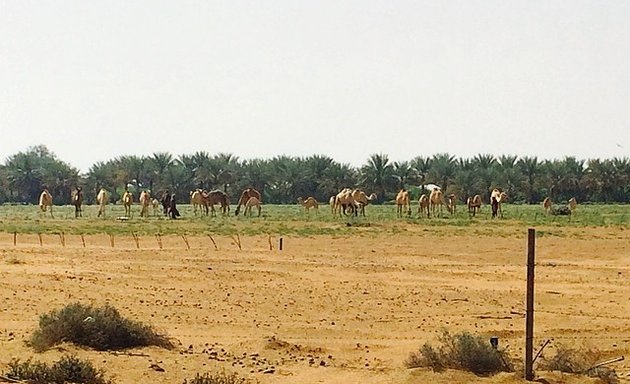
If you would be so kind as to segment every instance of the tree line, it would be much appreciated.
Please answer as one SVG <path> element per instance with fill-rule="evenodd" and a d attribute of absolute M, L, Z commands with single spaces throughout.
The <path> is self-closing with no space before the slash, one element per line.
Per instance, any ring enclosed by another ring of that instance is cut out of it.
<path fill-rule="evenodd" d="M 126 187 L 137 194 L 142 190 L 149 190 L 153 196 L 159 196 L 166 190 L 179 196 L 180 203 L 187 201 L 190 191 L 199 188 L 208 190 L 219 189 L 226 191 L 234 202 L 243 188 L 253 187 L 261 191 L 265 203 L 280 204 L 295 203 L 298 196 L 312 196 L 323 203 L 344 187 L 361 188 L 369 193 L 376 192 L 379 202 L 391 201 L 402 187 L 410 190 L 413 199 L 417 199 L 423 191 L 419 186 L 435 183 L 448 193 L 454 193 L 462 201 L 478 193 L 487 202 L 492 188 L 499 188 L 508 194 L 510 201 L 532 204 L 538 203 L 548 196 L 555 202 L 562 202 L 574 197 L 580 202 L 630 203 L 630 158 L 580 160 L 570 156 L 551 160 L 530 156 L 520 157 L 509 155 L 480 154 L 471 158 L 460 158 L 447 153 L 416 157 L 407 161 L 390 161 L 386 154 L 372 154 L 360 168 L 340 163 L 327 156 L 315 155 L 304 157 L 279 156 L 269 159 L 241 159 L 231 154 L 222 153 L 212 154 L 204 151 L 176 156 L 166 152 L 156 152 L 149 156 L 126 155 L 92 165 L 86 174 L 82 174 L 75 168 L 60 159 L 45 146 L 39 145 L 10 156 L 0 167 L 0 203 L 36 203 L 43 187 L 48 188 L 54 198 L 55 204 L 69 204 L 73 188 L 82 186 L 87 203 L 93 203 L 100 187 L 109 190 L 116 202 Z"/>

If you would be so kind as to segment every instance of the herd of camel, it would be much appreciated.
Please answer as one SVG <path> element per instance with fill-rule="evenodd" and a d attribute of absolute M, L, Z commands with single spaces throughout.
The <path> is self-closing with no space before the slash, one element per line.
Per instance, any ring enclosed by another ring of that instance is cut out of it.
<path fill-rule="evenodd" d="M 378 198 L 375 192 L 368 196 L 364 191 L 358 189 L 344 188 L 337 194 L 330 197 L 329 202 L 332 215 L 360 215 L 365 216 L 365 207 Z M 206 214 L 216 215 L 215 205 L 219 205 L 223 215 L 228 214 L 230 210 L 230 203 L 228 195 L 224 192 L 219 190 L 207 191 L 198 189 L 190 192 L 190 202 L 196 215 L 199 209 Z M 418 215 L 441 216 L 444 205 L 450 214 L 456 213 L 457 197 L 453 194 L 446 195 L 438 188 L 433 188 L 429 195 L 422 194 L 418 200 Z M 169 204 L 173 204 L 174 194 L 168 199 L 168 192 L 159 200 L 152 197 L 148 191 L 144 190 L 139 194 L 139 202 L 141 207 L 140 216 L 147 217 L 152 206 L 154 216 L 158 213 L 161 204 L 163 211 L 167 216 Z M 260 192 L 253 188 L 247 188 L 242 191 L 234 214 L 239 215 L 242 206 L 244 215 L 252 215 L 252 209 L 256 209 L 259 217 L 262 210 L 262 198 Z M 551 200 L 548 196 L 542 203 L 545 213 L 555 215 L 572 215 L 577 207 L 577 202 L 575 198 L 571 198 L 566 206 L 554 208 Z M 411 216 L 411 205 L 409 192 L 401 188 L 395 199 L 398 217 Z M 506 193 L 494 188 L 490 195 L 490 205 L 492 209 L 492 217 L 503 217 L 502 204 L 508 197 Z M 466 204 L 468 208 L 469 216 L 474 217 L 480 210 L 483 201 L 479 194 L 468 198 Z M 52 194 L 45 188 L 40 195 L 39 206 L 43 213 L 49 210 L 52 218 Z M 98 217 L 105 216 L 105 208 L 109 201 L 109 194 L 105 189 L 101 188 L 97 195 Z M 75 207 L 75 217 L 82 216 L 83 193 L 81 188 L 77 187 L 72 194 L 72 203 Z M 131 217 L 131 208 L 134 200 L 131 192 L 126 189 L 122 196 L 121 201 L 125 211 L 125 217 Z M 300 197 L 296 200 L 308 213 L 312 207 L 318 213 L 319 202 L 313 197 L 304 198 Z"/>

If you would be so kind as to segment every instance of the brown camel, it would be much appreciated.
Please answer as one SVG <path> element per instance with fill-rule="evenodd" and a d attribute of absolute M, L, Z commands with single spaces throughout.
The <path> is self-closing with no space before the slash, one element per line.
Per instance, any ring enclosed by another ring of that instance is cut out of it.
<path fill-rule="evenodd" d="M 339 213 L 340 217 L 342 214 L 347 215 L 348 208 L 352 214 L 355 210 L 355 201 L 350 188 L 344 188 L 335 196 L 335 200 L 334 205 L 333 214 Z"/>
<path fill-rule="evenodd" d="M 440 189 L 436 188 L 434 188 L 430 194 L 429 199 L 432 214 L 433 214 L 434 217 L 436 213 L 436 207 L 440 218 L 442 214 L 442 208 L 444 204 L 443 193 Z"/>
<path fill-rule="evenodd" d="M 212 216 L 216 216 L 216 211 L 214 207 L 215 204 L 219 204 L 221 207 L 222 214 L 226 215 L 229 211 L 229 199 L 226 193 L 220 190 L 213 190 L 209 192 L 202 191 L 201 195 L 203 199 L 203 203 L 202 203 L 205 208 L 207 215 L 209 206 Z"/>
<path fill-rule="evenodd" d="M 546 214 L 548 214 L 552 213 L 553 210 L 551 198 L 547 197 L 543 200 L 542 206 L 543 204 L 543 208 Z"/>
<path fill-rule="evenodd" d="M 302 197 L 298 197 L 297 201 L 299 202 L 297 203 L 304 207 L 307 214 L 310 212 L 310 208 L 314 208 L 314 209 L 317 215 L 318 213 L 318 208 L 319 204 L 315 198 L 313 197 L 308 197 L 305 201 Z"/>
<path fill-rule="evenodd" d="M 204 192 L 200 189 L 197 189 L 193 191 L 190 191 L 190 198 L 191 204 L 193 208 L 193 212 L 196 216 L 198 208 L 206 207 L 205 208 L 206 214 L 208 214 L 208 208 L 204 203 L 204 197 L 202 196 L 202 192 Z"/>
<path fill-rule="evenodd" d="M 456 212 L 456 206 L 457 202 L 456 195 L 454 194 L 449 194 L 446 198 L 446 207 L 450 214 L 455 214 Z"/>
<path fill-rule="evenodd" d="M 133 195 L 127 190 L 125 190 L 122 197 L 122 201 L 125 212 L 125 216 L 128 217 L 132 216 L 131 215 L 131 208 L 133 201 Z"/>
<path fill-rule="evenodd" d="M 149 206 L 151 203 L 151 197 L 149 192 L 145 190 L 143 190 L 140 195 L 139 197 L 139 201 L 141 206 L 141 211 L 140 213 L 141 217 L 148 217 L 149 213 Z"/>
<path fill-rule="evenodd" d="M 258 217 L 262 216 L 261 215 L 261 205 L 260 201 L 257 197 L 253 196 L 251 196 L 247 201 L 245 204 L 244 215 L 245 216 L 249 214 L 250 217 L 252 214 L 252 207 L 257 207 L 258 211 Z"/>
<path fill-rule="evenodd" d="M 41 193 L 39 199 L 39 206 L 42 212 L 46 212 L 48 208 L 50 206 L 50 210 L 51 218 L 54 218 L 53 214 L 52 201 L 52 196 L 47 189 L 44 189 Z"/>
<path fill-rule="evenodd" d="M 479 210 L 480 210 L 482 202 L 481 196 L 477 194 L 473 197 L 469 197 L 467 200 L 468 211 L 470 216 L 474 217 Z"/>
<path fill-rule="evenodd" d="M 428 218 L 429 216 L 430 218 L 430 213 L 429 209 L 430 203 L 429 198 L 426 194 L 422 194 L 419 199 L 418 202 L 418 214 L 424 214 L 425 211 Z"/>
<path fill-rule="evenodd" d="M 406 212 L 407 216 L 411 215 L 410 201 L 409 196 L 409 192 L 402 188 L 398 193 L 396 197 L 397 213 L 398 217 L 402 217 L 404 212 Z"/>
<path fill-rule="evenodd" d="M 238 201 L 237 207 L 235 211 L 235 215 L 239 215 L 241 206 L 246 206 L 246 205 L 250 198 L 254 197 L 257 199 L 259 208 L 262 201 L 260 192 L 252 188 L 246 188 L 242 193 Z M 250 211 L 251 213 L 251 208 Z"/>
<path fill-rule="evenodd" d="M 82 188 L 80 187 L 76 187 L 71 197 L 72 203 L 75 207 L 75 218 L 82 217 L 82 211 L 83 195 Z"/>
<path fill-rule="evenodd" d="M 365 217 L 365 207 L 371 202 L 377 200 L 377 195 L 374 193 L 368 196 L 363 191 L 359 189 L 352 190 L 352 197 L 354 201 L 355 208 L 354 211 L 355 216 L 357 216 L 359 212 Z"/>

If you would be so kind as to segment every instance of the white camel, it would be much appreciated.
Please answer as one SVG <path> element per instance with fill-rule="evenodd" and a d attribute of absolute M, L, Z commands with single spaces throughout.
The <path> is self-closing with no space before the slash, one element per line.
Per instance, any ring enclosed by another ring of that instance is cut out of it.
<path fill-rule="evenodd" d="M 97 195 L 97 202 L 99 206 L 97 217 L 103 216 L 104 218 L 105 214 L 105 208 L 109 201 L 109 195 L 107 191 L 103 188 L 101 188 Z"/>

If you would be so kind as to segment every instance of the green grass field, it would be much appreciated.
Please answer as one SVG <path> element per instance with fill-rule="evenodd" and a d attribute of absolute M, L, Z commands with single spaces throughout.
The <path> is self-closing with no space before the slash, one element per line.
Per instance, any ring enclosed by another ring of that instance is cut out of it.
<path fill-rule="evenodd" d="M 96 218 L 97 206 L 84 206 L 83 217 L 75 219 L 73 206 L 54 206 L 54 219 L 41 212 L 37 206 L 29 205 L 14 206 L 10 205 L 0 206 L 0 231 L 7 233 L 41 233 L 96 234 L 102 233 L 123 234 L 136 233 L 140 235 L 167 234 L 231 234 L 240 233 L 253 235 L 258 234 L 334 235 L 367 234 L 375 232 L 401 233 L 414 225 L 429 227 L 440 227 L 467 230 L 473 228 L 477 231 L 493 228 L 498 231 L 507 228 L 519 229 L 525 227 L 544 227 L 548 229 L 568 227 L 602 227 L 611 226 L 630 227 L 630 205 L 586 205 L 579 205 L 574 217 L 545 215 L 540 205 L 504 205 L 504 219 L 490 219 L 490 207 L 484 206 L 476 218 L 470 218 L 465 206 L 458 206 L 457 214 L 451 215 L 444 211 L 442 217 L 419 217 L 414 206 L 412 218 L 397 218 L 396 207 L 392 205 L 373 205 L 366 208 L 366 217 L 333 217 L 328 206 L 322 205 L 316 215 L 313 209 L 308 216 L 299 205 L 264 205 L 261 217 L 234 216 L 234 206 L 229 215 L 212 217 L 194 213 L 190 205 L 179 205 L 182 216 L 179 220 L 170 220 L 162 216 L 140 217 L 138 204 L 133 207 L 131 219 L 124 221 L 116 220 L 125 213 L 121 205 L 108 205 L 106 218 Z"/>

